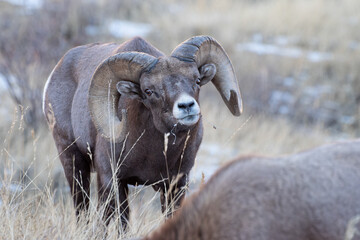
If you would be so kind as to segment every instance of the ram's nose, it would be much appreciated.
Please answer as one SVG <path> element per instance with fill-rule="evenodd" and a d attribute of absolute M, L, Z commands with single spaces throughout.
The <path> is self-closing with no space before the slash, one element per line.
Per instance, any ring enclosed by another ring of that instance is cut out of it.
<path fill-rule="evenodd" d="M 192 125 L 198 122 L 198 121 L 200 117 L 200 109 L 198 104 L 196 100 L 192 97 L 186 94 L 182 94 L 177 100 L 174 105 L 173 110 L 173 114 L 174 116 L 179 122 L 180 123 L 184 125 Z"/>
<path fill-rule="evenodd" d="M 195 106 L 195 102 L 194 99 L 185 99 L 188 101 L 184 102 L 178 102 L 178 108 L 183 110 L 187 112 L 190 112 L 192 108 L 193 107 Z"/>

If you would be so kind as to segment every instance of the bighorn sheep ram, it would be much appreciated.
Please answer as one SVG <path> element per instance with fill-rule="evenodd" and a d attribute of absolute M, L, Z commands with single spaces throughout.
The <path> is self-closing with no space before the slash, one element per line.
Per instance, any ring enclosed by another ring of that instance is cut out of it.
<path fill-rule="evenodd" d="M 169 200 L 175 199 L 176 191 L 186 185 L 188 173 L 191 169 L 203 135 L 203 129 L 198 101 L 200 86 L 212 81 L 232 114 L 238 117 L 242 111 L 242 101 L 240 91 L 233 67 L 225 51 L 214 38 L 206 36 L 197 36 L 187 40 L 174 49 L 170 56 L 166 56 L 143 39 L 137 37 L 120 45 L 116 44 L 90 44 L 71 49 L 58 63 L 49 77 L 44 90 L 43 103 L 43 110 L 51 129 L 65 174 L 70 187 L 77 212 L 88 208 L 90 176 L 91 169 L 97 172 L 99 199 L 102 203 L 107 202 L 104 215 L 108 219 L 113 213 L 117 201 L 112 197 L 108 200 L 113 183 L 113 174 L 116 174 L 117 181 L 118 199 L 121 204 L 122 219 L 125 224 L 129 214 L 127 200 L 128 184 L 154 184 L 154 189 L 161 191 L 162 211 Z M 166 198 L 165 193 L 169 187 L 169 183 L 179 172 L 182 176 L 177 183 L 178 189 L 169 192 L 170 197 Z M 170 143 L 164 156 L 164 136 L 170 132 L 168 139 Z M 183 194 L 174 204 L 179 207 Z M 90 158 L 88 148 L 93 152 Z M 168 180 L 160 182 L 163 178 Z"/>
<path fill-rule="evenodd" d="M 176 212 L 175 216 L 149 235 L 145 240 L 184 240 L 188 239 L 197 240 L 203 239 L 210 240 L 246 240 L 250 239 L 265 240 L 321 240 L 360 239 L 360 235 L 350 236 L 355 232 L 348 231 L 345 239 L 345 235 L 348 224 L 355 217 L 360 216 L 360 140 L 355 141 L 328 145 L 287 157 L 272 159 L 257 157 L 245 157 L 231 163 L 221 169 L 195 194 L 185 201 L 181 209 Z"/>

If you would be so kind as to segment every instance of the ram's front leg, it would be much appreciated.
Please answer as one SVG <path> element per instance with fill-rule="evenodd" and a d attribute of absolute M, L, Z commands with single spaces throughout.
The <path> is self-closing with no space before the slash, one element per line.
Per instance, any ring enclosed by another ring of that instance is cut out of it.
<path fill-rule="evenodd" d="M 94 166 L 97 173 L 98 192 L 99 204 L 100 207 L 104 207 L 103 217 L 107 226 L 116 213 L 121 217 L 123 229 L 127 227 L 129 216 L 129 210 L 127 198 L 128 192 L 128 187 L 126 183 L 122 182 L 119 178 L 118 172 L 120 171 L 116 165 L 116 162 L 114 165 L 113 159 L 109 159 L 109 154 L 105 151 L 101 151 L 101 146 L 105 149 L 104 145 L 97 144 L 98 150 L 95 155 L 94 162 Z"/>
<path fill-rule="evenodd" d="M 114 216 L 117 212 L 120 216 L 123 229 L 126 229 L 128 223 L 129 215 L 129 210 L 127 198 L 128 193 L 128 189 L 127 184 L 122 184 L 124 183 L 118 182 L 116 190 L 113 183 L 114 182 L 104 182 L 98 174 L 98 180 L 99 202 L 100 206 L 104 206 L 104 213 L 103 217 L 107 226 L 110 221 Z"/>
<path fill-rule="evenodd" d="M 180 207 L 183 200 L 185 196 L 185 193 L 188 182 L 187 175 L 183 175 L 180 177 L 176 178 L 176 177 L 171 181 L 170 186 L 168 183 L 164 183 L 164 186 L 162 186 L 160 192 L 161 208 L 163 213 L 166 213 L 166 217 L 168 218 L 173 216 L 174 212 Z"/>

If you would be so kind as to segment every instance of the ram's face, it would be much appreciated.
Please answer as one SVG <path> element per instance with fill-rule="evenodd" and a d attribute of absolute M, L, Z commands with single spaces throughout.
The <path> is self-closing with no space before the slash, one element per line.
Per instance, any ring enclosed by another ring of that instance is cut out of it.
<path fill-rule="evenodd" d="M 198 102 L 200 86 L 198 80 L 200 76 L 195 64 L 181 62 L 174 58 L 169 59 L 161 59 L 161 60 L 150 73 L 144 74 L 140 81 L 141 92 L 142 92 L 144 105 L 152 112 L 153 119 L 156 127 L 160 130 L 170 129 L 177 124 L 180 124 L 186 126 L 191 126 L 197 123 L 200 118 L 200 108 Z"/>
<path fill-rule="evenodd" d="M 138 99 L 151 111 L 154 124 L 159 131 L 164 132 L 187 129 L 198 123 L 201 116 L 200 108 L 198 103 L 200 86 L 211 79 L 214 75 L 216 71 L 214 66 L 210 64 L 206 73 L 199 71 L 195 63 L 183 62 L 175 58 L 168 57 L 159 59 L 159 61 L 151 71 L 143 74 L 140 79 L 140 84 L 138 84 L 122 81 L 118 83 L 118 89 L 120 93 L 129 95 L 136 94 L 134 97 Z"/>

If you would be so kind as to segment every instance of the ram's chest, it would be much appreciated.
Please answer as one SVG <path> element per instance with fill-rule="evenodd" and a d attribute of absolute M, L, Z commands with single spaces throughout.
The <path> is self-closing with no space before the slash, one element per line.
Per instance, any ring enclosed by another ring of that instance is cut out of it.
<path fill-rule="evenodd" d="M 120 161 L 123 165 L 122 172 L 119 177 L 124 179 L 129 178 L 137 178 L 140 184 L 146 183 L 151 184 L 169 176 L 171 177 L 178 174 L 180 168 L 180 164 L 188 164 L 189 160 L 191 163 L 195 159 L 189 159 L 189 156 L 184 154 L 186 150 L 183 148 L 183 144 L 174 144 L 169 140 L 168 145 L 164 145 L 164 140 L 155 138 L 145 141 L 139 141 L 135 144 L 131 145 L 129 143 L 121 155 Z"/>

